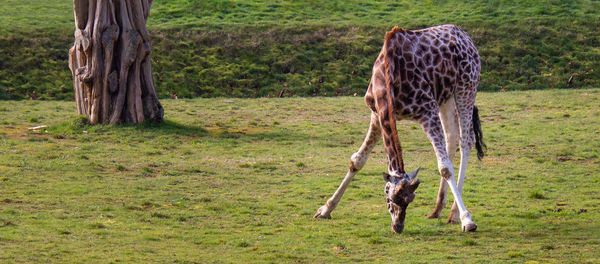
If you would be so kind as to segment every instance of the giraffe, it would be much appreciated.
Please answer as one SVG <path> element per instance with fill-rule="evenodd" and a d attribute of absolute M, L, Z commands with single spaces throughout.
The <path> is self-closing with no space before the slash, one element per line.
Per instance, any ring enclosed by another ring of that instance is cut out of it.
<path fill-rule="evenodd" d="M 370 125 L 364 141 L 358 151 L 351 156 L 349 169 L 341 184 L 330 199 L 315 213 L 314 218 L 331 218 L 331 213 L 337 205 L 351 180 L 365 164 L 376 143 L 382 138 L 388 161 L 388 173 L 382 173 L 385 181 L 385 200 L 392 219 L 391 228 L 394 233 L 401 233 L 404 228 L 404 220 L 408 204 L 415 198 L 415 191 L 421 182 L 417 177 L 419 169 L 405 173 L 401 147 L 396 128 L 396 120 L 409 119 L 417 121 L 427 135 L 435 152 L 441 177 L 436 204 L 428 218 L 439 218 L 442 210 L 445 206 L 447 190 L 449 186 L 455 199 L 447 223 L 457 223 L 460 216 L 462 232 L 474 231 L 478 228 L 464 204 L 461 194 L 471 149 L 475 145 L 479 159 L 483 158 L 485 146 L 483 139 L 477 107 L 474 105 L 480 74 L 480 59 L 475 45 L 465 31 L 454 25 L 442 25 L 424 29 L 411 31 L 396 27 L 386 33 L 383 47 L 374 64 L 370 83 L 364 98 L 367 106 L 371 111 Z M 460 167 L 457 182 L 452 162 L 460 144 Z"/>

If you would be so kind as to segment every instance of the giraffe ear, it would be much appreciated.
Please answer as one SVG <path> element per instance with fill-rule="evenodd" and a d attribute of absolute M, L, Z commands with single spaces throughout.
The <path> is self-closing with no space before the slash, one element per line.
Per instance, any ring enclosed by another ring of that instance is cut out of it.
<path fill-rule="evenodd" d="M 418 171 L 419 173 L 420 168 L 417 168 L 417 169 L 408 174 L 409 179 L 410 181 L 409 186 L 411 191 L 414 192 L 418 187 L 420 183 L 420 181 L 417 177 Z"/>
<path fill-rule="evenodd" d="M 417 175 L 420 170 L 420 167 L 419 167 L 408 174 L 409 181 L 414 181 L 412 180 L 416 179 Z"/>
<path fill-rule="evenodd" d="M 384 172 L 383 174 L 383 178 L 385 182 L 391 182 L 391 177 L 393 177 L 389 174 Z"/>

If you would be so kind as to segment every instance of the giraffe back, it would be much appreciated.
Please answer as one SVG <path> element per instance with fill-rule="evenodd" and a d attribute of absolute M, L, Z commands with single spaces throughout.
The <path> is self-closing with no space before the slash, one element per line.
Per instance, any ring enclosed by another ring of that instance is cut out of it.
<path fill-rule="evenodd" d="M 365 97 L 366 104 L 373 110 L 377 112 L 377 99 L 382 100 L 381 96 L 392 95 L 393 107 L 397 117 L 408 117 L 417 119 L 424 114 L 442 104 L 457 93 L 466 94 L 476 93 L 480 72 L 480 61 L 478 52 L 473 42 L 466 32 L 454 25 L 443 25 L 425 29 L 412 31 L 396 27 L 386 34 L 384 45 L 374 65 L 372 79 Z"/>

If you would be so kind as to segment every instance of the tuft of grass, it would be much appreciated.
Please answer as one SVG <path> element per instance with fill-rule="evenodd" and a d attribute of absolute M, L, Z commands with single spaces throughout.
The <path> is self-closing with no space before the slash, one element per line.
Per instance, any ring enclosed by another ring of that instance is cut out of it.
<path fill-rule="evenodd" d="M 149 201 L 145 201 L 140 205 L 144 208 L 146 209 L 150 209 L 160 206 L 157 204 Z"/>
<path fill-rule="evenodd" d="M 148 167 L 142 167 L 141 170 L 141 175 L 144 176 L 151 176 L 154 172 L 154 170 L 152 168 Z"/>
<path fill-rule="evenodd" d="M 73 128 L 78 128 L 80 129 L 90 125 L 89 119 L 85 116 L 78 116 L 74 118 L 73 118 L 70 123 Z"/>
<path fill-rule="evenodd" d="M 151 217 L 152 217 L 163 219 L 167 219 L 172 217 L 170 216 L 169 215 L 157 212 L 153 212 L 152 214 L 151 212 Z"/>
<path fill-rule="evenodd" d="M 105 224 L 98 222 L 97 222 L 90 224 L 89 227 L 95 229 L 103 229 L 107 227 Z"/>
<path fill-rule="evenodd" d="M 378 237 L 373 237 L 368 240 L 369 245 L 370 244 L 383 244 L 384 242 L 382 238 Z"/>
<path fill-rule="evenodd" d="M 546 245 L 542 245 L 541 248 L 543 250 L 554 250 L 555 248 L 555 246 L 550 244 L 544 244 Z"/>
<path fill-rule="evenodd" d="M 88 129 L 90 128 L 89 121 L 86 116 L 77 116 L 73 118 L 68 122 L 62 122 L 61 124 L 55 125 L 50 126 L 47 130 L 49 134 L 56 138 L 60 139 L 67 138 L 77 138 L 81 135 Z M 92 129 L 99 130 L 103 128 L 103 126 L 96 126 Z"/>
<path fill-rule="evenodd" d="M 249 242 L 245 241 L 240 241 L 236 243 L 236 246 L 239 247 L 246 248 L 252 246 Z"/>
<path fill-rule="evenodd" d="M 469 239 L 467 239 L 463 241 L 463 245 L 468 246 L 473 246 L 477 244 L 475 240 Z"/>
<path fill-rule="evenodd" d="M 533 191 L 529 193 L 529 198 L 536 199 L 546 199 L 546 196 L 542 193 L 538 191 Z"/>
<path fill-rule="evenodd" d="M 523 252 L 519 251 L 509 251 L 507 254 L 508 257 L 511 258 L 518 258 L 523 257 Z"/>

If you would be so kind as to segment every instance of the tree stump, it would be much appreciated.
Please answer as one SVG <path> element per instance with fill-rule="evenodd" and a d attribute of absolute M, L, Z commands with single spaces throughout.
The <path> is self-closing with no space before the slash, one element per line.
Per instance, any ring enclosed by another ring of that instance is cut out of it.
<path fill-rule="evenodd" d="M 164 111 L 157 97 L 152 76 L 150 53 L 151 49 L 149 35 L 146 26 L 152 0 L 73 0 L 74 6 L 75 28 L 75 40 L 74 45 L 69 51 L 69 67 L 73 76 L 76 106 L 79 114 L 87 116 L 91 124 L 140 123 L 145 121 L 162 122 Z"/>

